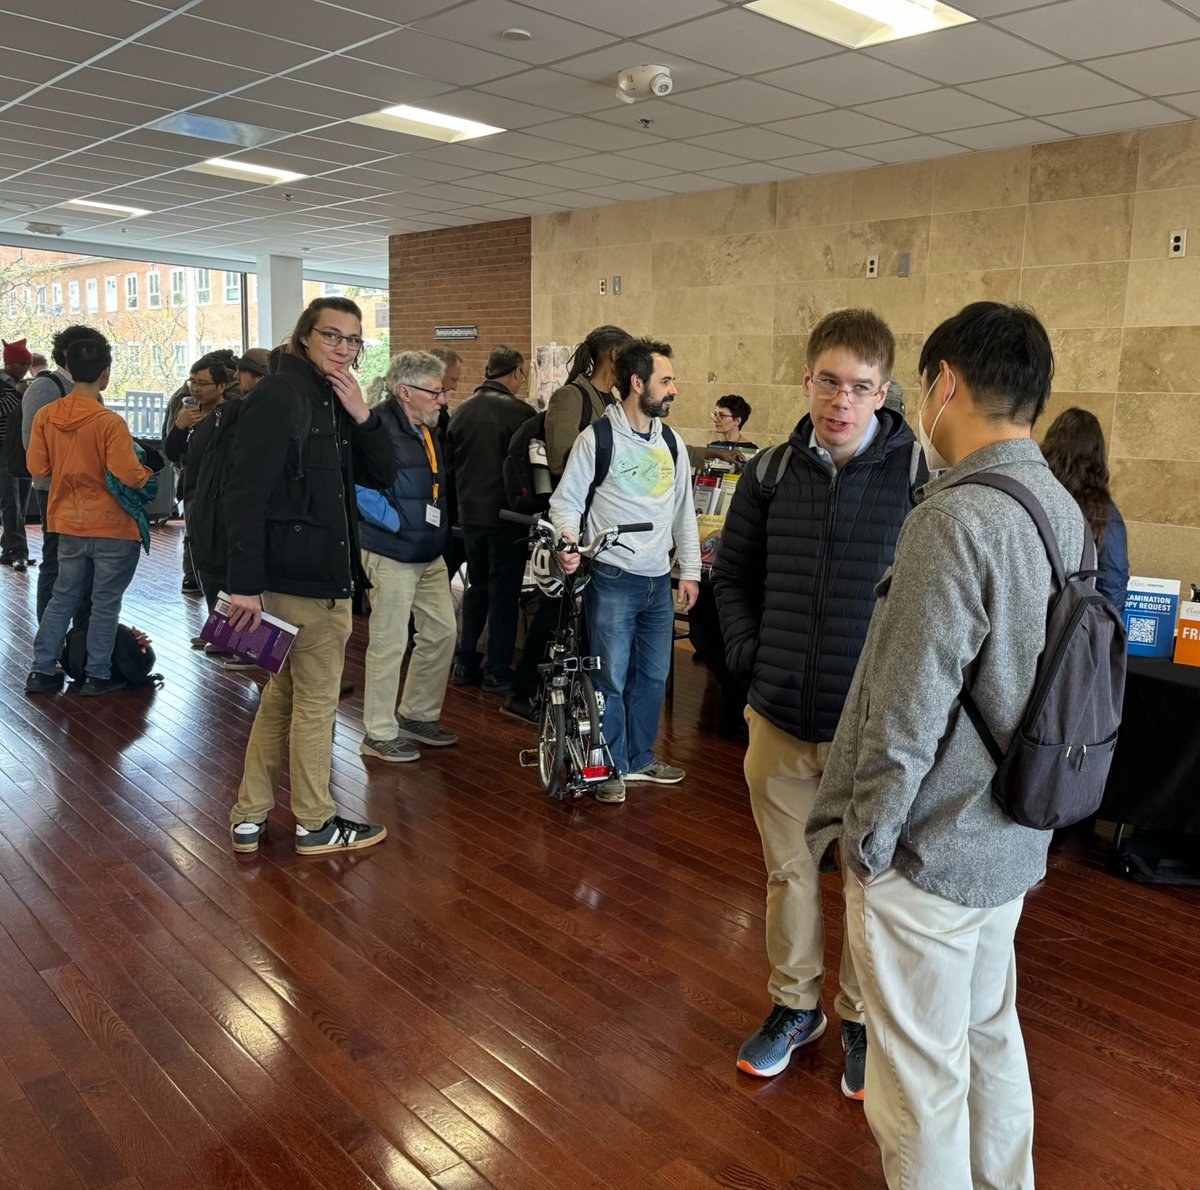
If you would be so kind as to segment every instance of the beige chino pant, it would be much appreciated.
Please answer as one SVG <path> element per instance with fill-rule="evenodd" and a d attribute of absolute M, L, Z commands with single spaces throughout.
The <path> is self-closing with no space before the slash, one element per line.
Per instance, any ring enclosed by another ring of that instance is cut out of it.
<path fill-rule="evenodd" d="M 801 742 L 748 707 L 744 713 L 749 729 L 749 744 L 743 765 L 754 816 L 761 838 L 767 875 L 766 902 L 766 949 L 771 968 L 767 989 L 774 1003 L 795 1009 L 812 1010 L 819 1002 L 825 970 L 824 955 L 825 944 L 818 872 L 805 843 L 805 826 L 813 806 L 830 748 L 829 743 Z M 863 1021 L 863 1002 L 850 952 L 843 943 L 835 1010 L 842 1020 Z"/>
<path fill-rule="evenodd" d="M 246 749 L 244 773 L 230 822 L 264 822 L 273 808 L 285 753 L 289 756 L 291 807 L 297 822 L 311 831 L 320 828 L 336 811 L 329 789 L 333 725 L 336 714 L 346 645 L 352 630 L 352 608 L 350 599 L 326 600 L 262 592 L 263 610 L 300 628 L 280 673 L 272 675 L 264 688 Z"/>
<path fill-rule="evenodd" d="M 396 716 L 401 674 L 408 643 L 410 613 L 415 623 L 414 646 L 399 707 L 400 717 L 423 722 L 436 722 L 440 716 L 455 648 L 456 626 L 453 604 L 445 562 L 441 557 L 429 562 L 405 563 L 363 549 L 361 557 L 372 588 L 369 593 L 371 611 L 364 697 L 364 724 L 367 737 L 377 740 L 395 739 L 398 731 Z"/>

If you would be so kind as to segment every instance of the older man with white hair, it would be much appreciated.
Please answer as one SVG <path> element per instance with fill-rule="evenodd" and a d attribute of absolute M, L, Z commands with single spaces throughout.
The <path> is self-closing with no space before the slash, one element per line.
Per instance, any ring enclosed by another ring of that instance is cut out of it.
<path fill-rule="evenodd" d="M 357 486 L 362 563 L 372 586 L 369 642 L 366 654 L 363 755 L 394 763 L 420 759 L 419 745 L 449 746 L 458 738 L 438 724 L 455 645 L 456 625 L 444 557 L 449 528 L 444 462 L 435 429 L 445 401 L 443 361 L 426 352 L 405 351 L 392 358 L 377 411 L 392 441 L 397 463 L 396 478 L 386 491 Z M 414 648 L 398 709 L 401 673 L 408 642 L 410 614 L 415 626 Z"/>

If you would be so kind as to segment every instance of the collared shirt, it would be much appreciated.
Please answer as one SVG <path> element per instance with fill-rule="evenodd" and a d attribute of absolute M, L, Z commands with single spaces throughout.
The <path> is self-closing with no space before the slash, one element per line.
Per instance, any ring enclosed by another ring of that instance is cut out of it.
<path fill-rule="evenodd" d="M 862 440 L 852 456 L 856 457 L 864 453 L 870 445 L 879 430 L 880 423 L 878 417 L 873 415 Z M 821 457 L 832 462 L 832 458 L 827 450 L 819 442 L 814 429 L 810 435 L 809 446 Z"/>

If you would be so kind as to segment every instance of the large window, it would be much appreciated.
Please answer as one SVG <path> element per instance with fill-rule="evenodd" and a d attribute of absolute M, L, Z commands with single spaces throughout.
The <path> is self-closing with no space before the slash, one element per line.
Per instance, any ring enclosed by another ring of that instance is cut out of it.
<path fill-rule="evenodd" d="M 170 301 L 172 306 L 183 306 L 185 302 L 185 277 L 183 269 L 172 269 L 170 273 Z"/>
<path fill-rule="evenodd" d="M 68 294 L 69 312 L 74 314 L 79 313 L 81 308 L 80 301 L 80 285 L 78 280 L 72 280 L 68 282 Z"/>
<path fill-rule="evenodd" d="M 55 316 L 61 315 L 63 311 L 63 287 L 61 283 L 53 283 L 51 287 L 51 313 Z"/>
<path fill-rule="evenodd" d="M 97 312 L 99 308 L 98 297 L 98 282 L 96 278 L 86 278 L 86 296 L 87 310 L 90 314 Z"/>
<path fill-rule="evenodd" d="M 104 304 L 105 312 L 116 312 L 118 307 L 118 297 L 117 280 L 116 276 L 106 276 L 104 279 Z"/>
<path fill-rule="evenodd" d="M 138 307 L 138 277 L 136 273 L 130 273 L 125 276 L 125 308 L 128 310 L 136 310 Z"/>
<path fill-rule="evenodd" d="M 185 342 L 179 341 L 173 342 L 173 366 L 176 371 L 181 373 L 188 367 L 187 356 L 187 347 Z"/>
<path fill-rule="evenodd" d="M 46 296 L 46 288 L 45 285 L 36 287 L 36 300 L 35 309 L 38 314 L 43 315 L 47 313 Z"/>
<path fill-rule="evenodd" d="M 147 300 L 148 308 L 155 309 L 160 308 L 161 304 L 160 275 L 159 270 L 150 270 L 147 274 Z"/>
<path fill-rule="evenodd" d="M 241 276 L 238 272 L 225 271 L 224 276 L 225 283 L 224 290 L 224 298 L 226 303 L 235 303 L 241 301 Z"/>
<path fill-rule="evenodd" d="M 197 268 L 195 272 L 196 300 L 197 304 L 204 305 L 211 304 L 211 271 L 206 268 Z"/>

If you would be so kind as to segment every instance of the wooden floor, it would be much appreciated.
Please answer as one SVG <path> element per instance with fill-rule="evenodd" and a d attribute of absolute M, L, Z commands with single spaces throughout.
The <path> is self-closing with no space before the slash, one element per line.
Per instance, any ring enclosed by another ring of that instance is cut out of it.
<path fill-rule="evenodd" d="M 839 1094 L 840 1052 L 835 1029 L 774 1081 L 751 1080 L 734 1070 L 736 1048 L 766 1013 L 761 856 L 742 781 L 740 747 L 701 728 L 714 717 L 712 682 L 683 649 L 661 751 L 690 774 L 678 788 L 632 787 L 625 807 L 545 801 L 515 756 L 530 735 L 477 689 L 449 691 L 444 720 L 463 740 L 410 766 L 365 765 L 357 753 L 365 624 L 357 624 L 347 666 L 360 691 L 340 705 L 334 756 L 335 798 L 346 813 L 387 823 L 389 841 L 365 854 L 302 860 L 293 853 L 289 813 L 278 809 L 259 856 L 231 855 L 226 822 L 257 697 L 255 680 L 217 669 L 187 648 L 201 621 L 199 601 L 179 596 L 178 528 L 163 528 L 139 570 L 122 617 L 150 631 L 168 682 L 161 690 L 90 699 L 25 697 L 36 579 L 0 570 L 0 716 L 0 1187 L 396 1187 L 666 1190 L 882 1187 L 877 1153 L 860 1107 Z M 1200 1185 L 1200 894 L 1123 884 L 1101 870 L 1097 848 L 1083 842 L 1053 856 L 1048 880 L 1030 895 L 1019 934 L 1020 1002 L 1036 1092 L 1039 1184 L 1052 1190 L 1187 1188 Z M 824 901 L 832 973 L 841 930 L 835 882 Z"/>

